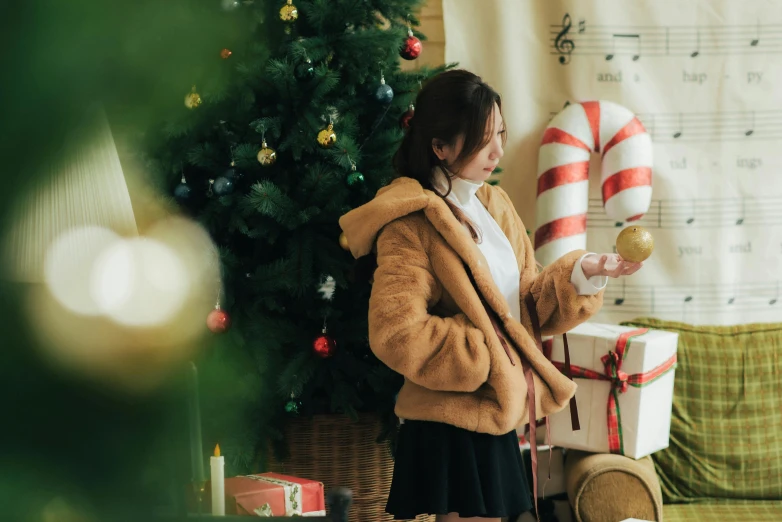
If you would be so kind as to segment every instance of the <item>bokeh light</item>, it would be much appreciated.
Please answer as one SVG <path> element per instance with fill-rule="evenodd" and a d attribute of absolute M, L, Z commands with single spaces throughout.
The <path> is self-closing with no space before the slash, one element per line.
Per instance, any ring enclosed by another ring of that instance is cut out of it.
<path fill-rule="evenodd" d="M 95 262 L 102 252 L 121 239 L 116 233 L 106 228 L 95 226 L 87 226 L 69 230 L 55 239 L 46 251 L 44 270 L 45 281 L 50 291 L 62 306 L 74 312 L 85 315 L 99 315 L 101 311 L 90 290 L 90 282 L 93 275 Z"/>
<path fill-rule="evenodd" d="M 191 283 L 183 263 L 176 252 L 166 245 L 156 240 L 142 237 L 115 242 L 101 253 L 94 265 L 91 281 L 91 292 L 103 312 L 118 323 L 136 326 L 150 326 L 168 322 L 180 309 L 187 295 Z"/>

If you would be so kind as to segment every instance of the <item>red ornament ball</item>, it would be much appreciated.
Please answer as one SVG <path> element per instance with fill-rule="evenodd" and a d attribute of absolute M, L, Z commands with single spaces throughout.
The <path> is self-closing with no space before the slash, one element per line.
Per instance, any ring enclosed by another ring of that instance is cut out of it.
<path fill-rule="evenodd" d="M 410 124 L 410 120 L 414 117 L 414 107 L 411 105 L 408 110 L 403 113 L 400 118 L 400 127 L 403 129 L 409 129 Z"/>
<path fill-rule="evenodd" d="M 226 48 L 223 48 L 220 53 L 221 58 L 223 59 L 227 59 L 232 55 L 232 51 Z"/>
<path fill-rule="evenodd" d="M 231 319 L 227 312 L 220 308 L 216 308 L 208 314 L 206 322 L 209 329 L 215 333 L 222 333 L 229 329 L 231 324 Z"/>
<path fill-rule="evenodd" d="M 313 350 L 317 356 L 324 359 L 332 357 L 336 352 L 336 340 L 324 333 L 316 338 L 313 343 Z"/>
<path fill-rule="evenodd" d="M 422 42 L 416 37 L 411 34 L 405 39 L 403 46 L 400 51 L 400 56 L 407 60 L 414 60 L 421 54 L 422 50 Z"/>

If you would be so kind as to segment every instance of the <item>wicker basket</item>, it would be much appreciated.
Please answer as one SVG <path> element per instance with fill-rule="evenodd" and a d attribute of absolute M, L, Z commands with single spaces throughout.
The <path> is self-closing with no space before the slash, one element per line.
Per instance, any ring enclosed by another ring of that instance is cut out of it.
<path fill-rule="evenodd" d="M 319 415 L 309 418 L 292 419 L 285 427 L 285 437 L 290 449 L 290 458 L 282 462 L 276 461 L 272 456 L 269 461 L 269 470 L 323 482 L 326 490 L 341 486 L 350 488 L 354 494 L 349 520 L 353 522 L 376 522 L 393 520 L 392 516 L 385 513 L 385 506 L 392 478 L 393 460 L 386 444 L 375 443 L 381 428 L 381 422 L 377 416 L 366 414 L 359 416 L 357 423 L 343 415 Z M 423 522 L 434 522 L 435 516 L 420 516 L 415 520 Z"/>

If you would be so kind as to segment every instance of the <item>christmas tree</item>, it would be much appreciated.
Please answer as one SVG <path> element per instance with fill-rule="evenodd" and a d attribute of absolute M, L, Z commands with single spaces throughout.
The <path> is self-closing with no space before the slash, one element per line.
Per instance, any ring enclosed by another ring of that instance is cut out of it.
<path fill-rule="evenodd" d="M 222 9 L 235 18 L 237 31 L 224 49 L 216 49 L 208 72 L 184 87 L 181 114 L 149 137 L 149 168 L 161 190 L 175 198 L 180 206 L 204 225 L 219 248 L 223 286 L 207 322 L 216 335 L 197 363 L 204 378 L 203 389 L 205 441 L 220 440 L 232 472 L 254 467 L 268 440 L 281 440 L 281 427 L 286 418 L 321 413 L 377 412 L 389 419 L 401 379 L 373 356 L 367 339 L 367 309 L 371 286 L 372 261 L 355 261 L 347 250 L 338 225 L 339 216 L 371 199 L 377 190 L 394 177 L 390 162 L 414 108 L 412 104 L 422 82 L 439 69 L 400 70 L 400 58 L 415 59 L 421 51 L 420 35 L 413 32 L 422 0 L 311 0 L 244 2 L 222 0 Z"/>

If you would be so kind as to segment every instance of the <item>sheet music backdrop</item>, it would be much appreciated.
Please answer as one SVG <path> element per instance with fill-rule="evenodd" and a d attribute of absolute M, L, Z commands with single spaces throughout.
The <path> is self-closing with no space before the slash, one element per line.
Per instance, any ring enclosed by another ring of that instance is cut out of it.
<path fill-rule="evenodd" d="M 623 282 L 609 281 L 603 310 L 595 321 L 611 323 L 644 315 L 699 324 L 729 324 L 782 321 L 782 98 L 782 3 L 771 0 L 683 0 L 673 1 L 569 0 L 443 0 L 447 60 L 479 74 L 502 94 L 509 137 L 503 160 L 502 186 L 508 191 L 528 229 L 534 230 L 537 152 L 546 123 L 569 102 L 606 99 L 623 105 L 638 114 L 654 143 L 653 193 L 650 211 L 638 222 L 654 234 L 656 250 L 642 271 Z M 598 252 L 611 251 L 622 225 L 609 221 L 601 205 L 598 158 L 592 158 L 588 219 L 588 249 Z"/>

